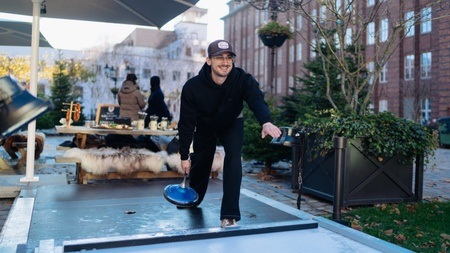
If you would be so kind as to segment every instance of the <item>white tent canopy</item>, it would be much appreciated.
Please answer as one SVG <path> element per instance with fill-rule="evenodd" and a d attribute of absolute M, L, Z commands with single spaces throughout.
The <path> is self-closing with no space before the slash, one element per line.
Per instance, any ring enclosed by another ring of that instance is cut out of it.
<path fill-rule="evenodd" d="M 5 46 L 25 46 L 29 47 L 31 44 L 32 29 L 32 25 L 30 22 L 10 21 L 4 21 L 0 20 L 0 45 Z M 52 47 L 44 36 L 41 33 L 39 36 L 39 47 Z"/>

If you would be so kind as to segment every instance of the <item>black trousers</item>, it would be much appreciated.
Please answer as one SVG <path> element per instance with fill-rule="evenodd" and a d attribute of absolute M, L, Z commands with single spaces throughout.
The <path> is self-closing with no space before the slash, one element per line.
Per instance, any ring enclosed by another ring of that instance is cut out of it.
<path fill-rule="evenodd" d="M 220 132 L 215 132 L 210 129 L 204 129 L 201 127 L 197 127 L 194 137 L 193 144 L 193 153 L 191 156 L 192 166 L 190 172 L 190 187 L 194 189 L 199 195 L 199 204 L 203 201 L 208 185 L 209 180 L 217 142 L 218 139 L 223 146 L 225 153 L 223 172 L 223 195 L 220 214 L 220 219 L 229 218 L 235 218 L 237 221 L 241 219 L 240 209 L 239 205 L 240 191 L 242 179 L 242 163 L 241 158 L 243 141 L 244 137 L 243 130 L 243 119 L 238 117 L 228 129 Z"/>

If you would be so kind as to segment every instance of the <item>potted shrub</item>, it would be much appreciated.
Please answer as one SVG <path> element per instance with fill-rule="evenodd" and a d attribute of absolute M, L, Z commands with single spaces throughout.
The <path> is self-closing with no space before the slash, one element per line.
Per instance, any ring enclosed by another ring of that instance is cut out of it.
<path fill-rule="evenodd" d="M 306 74 L 298 79 L 302 84 L 299 88 L 294 88 L 292 94 L 284 99 L 284 118 L 290 118 L 291 122 L 298 121 L 307 128 L 307 140 L 304 146 L 305 154 L 302 165 L 302 188 L 304 192 L 332 201 L 334 197 L 334 172 L 335 166 L 334 137 L 347 137 L 348 143 L 345 153 L 345 163 L 343 175 L 343 206 L 409 201 L 416 201 L 422 199 L 423 169 L 424 164 L 437 148 L 437 140 L 436 133 L 416 122 L 407 120 L 387 112 L 373 114 L 368 111 L 367 100 L 373 90 L 354 88 L 361 83 L 366 83 L 368 76 L 375 75 L 362 68 L 356 68 L 359 59 L 358 52 L 352 45 L 345 48 L 345 63 L 349 68 L 347 72 L 341 69 L 339 63 L 332 52 L 335 47 L 330 48 L 321 42 L 315 50 L 321 53 L 312 61 L 305 64 Z"/>
<path fill-rule="evenodd" d="M 345 165 L 343 174 L 343 206 L 362 205 L 382 203 L 390 203 L 408 201 L 419 201 L 422 197 L 422 188 L 423 166 L 434 153 L 437 146 L 437 137 L 435 132 L 414 122 L 396 116 L 388 111 L 377 114 L 360 115 L 354 114 L 333 114 L 328 118 L 318 118 L 307 121 L 308 140 L 305 146 L 307 154 L 303 161 L 303 192 L 332 201 L 334 196 L 334 172 L 335 166 L 334 137 L 346 137 L 348 141 L 345 157 Z"/>
<path fill-rule="evenodd" d="M 283 25 L 281 24 L 276 21 L 272 20 L 265 24 L 265 25 L 258 29 L 258 35 L 264 44 L 265 46 L 272 47 L 281 47 L 282 45 L 286 39 L 292 39 L 294 34 L 293 33 L 289 24 Z"/>

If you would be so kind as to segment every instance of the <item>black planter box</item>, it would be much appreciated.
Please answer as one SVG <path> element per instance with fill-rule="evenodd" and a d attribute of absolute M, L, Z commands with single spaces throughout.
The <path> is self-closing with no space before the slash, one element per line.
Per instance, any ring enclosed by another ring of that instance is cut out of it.
<path fill-rule="evenodd" d="M 412 161 L 406 161 L 400 157 L 396 156 L 379 161 L 376 157 L 372 157 L 365 154 L 362 149 L 360 140 L 349 141 L 348 146 L 345 152 L 345 165 L 343 172 L 342 207 L 387 203 L 410 202 L 422 199 L 423 179 L 423 159 L 416 159 L 416 164 Z M 334 197 L 334 170 L 335 152 L 332 151 L 323 156 L 312 159 L 311 147 L 312 141 L 307 141 L 308 145 L 303 163 L 302 180 L 302 192 L 327 200 L 332 202 Z"/>

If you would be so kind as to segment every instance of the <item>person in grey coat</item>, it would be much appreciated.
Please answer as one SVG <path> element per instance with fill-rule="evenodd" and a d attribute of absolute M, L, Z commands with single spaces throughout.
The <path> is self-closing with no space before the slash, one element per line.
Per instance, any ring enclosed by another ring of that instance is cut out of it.
<path fill-rule="evenodd" d="M 118 102 L 120 106 L 120 117 L 130 117 L 132 121 L 139 120 L 139 112 L 145 107 L 146 103 L 137 83 L 137 78 L 135 74 L 128 74 L 125 81 L 124 81 L 120 90 L 118 94 Z"/>

